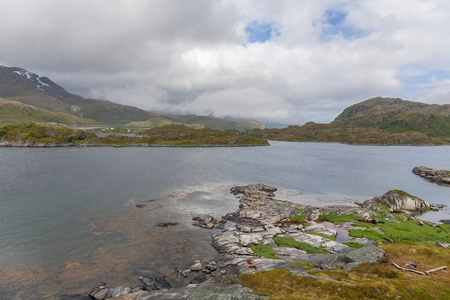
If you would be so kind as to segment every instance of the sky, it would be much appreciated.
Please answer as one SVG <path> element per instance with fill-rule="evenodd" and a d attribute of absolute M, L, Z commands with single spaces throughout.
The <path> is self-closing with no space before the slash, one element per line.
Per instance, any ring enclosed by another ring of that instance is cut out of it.
<path fill-rule="evenodd" d="M 346 107 L 373 97 L 397 97 L 407 100 L 441 104 L 450 104 L 450 0 L 319 0 L 147 0 L 0 0 L 0 65 L 22 67 L 41 76 L 46 76 L 69 91 L 89 98 L 104 99 L 153 111 L 186 114 L 190 113 L 267 121 L 288 124 L 301 124 L 308 121 L 330 122 Z"/>

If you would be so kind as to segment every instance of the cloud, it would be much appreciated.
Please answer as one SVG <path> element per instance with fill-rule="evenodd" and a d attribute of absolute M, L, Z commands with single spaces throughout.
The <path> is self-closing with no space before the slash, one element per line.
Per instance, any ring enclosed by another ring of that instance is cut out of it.
<path fill-rule="evenodd" d="M 0 14 L 0 64 L 23 67 L 42 76 L 46 76 L 75 93 L 158 111 L 193 113 L 213 113 L 218 116 L 228 116 L 263 119 L 296 124 L 309 120 L 324 122 L 330 121 L 348 105 L 376 96 L 408 97 L 412 100 L 425 99 L 429 102 L 446 103 L 450 65 L 449 42 L 445 28 L 450 28 L 450 5 L 447 0 L 363 1 L 341 0 L 308 1 L 222 0 L 215 1 L 203 0 L 184 1 L 180 0 L 116 0 L 112 6 L 109 0 L 40 0 L 0 0 L 2 7 Z M 432 77 L 437 73 L 442 74 L 431 89 Z"/>

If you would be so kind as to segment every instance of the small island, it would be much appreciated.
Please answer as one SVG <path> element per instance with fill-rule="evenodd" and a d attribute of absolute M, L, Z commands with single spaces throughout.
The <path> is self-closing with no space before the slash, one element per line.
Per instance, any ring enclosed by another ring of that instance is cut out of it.
<path fill-rule="evenodd" d="M 440 170 L 423 166 L 418 166 L 420 167 L 415 167 L 412 171 L 413 173 L 422 177 L 434 183 L 445 186 L 449 186 L 450 188 L 450 171 L 448 170 Z"/>
<path fill-rule="evenodd" d="M 11 125 L 0 128 L 0 146 L 7 147 L 69 147 L 73 146 L 96 147 L 210 147 L 230 147 L 253 146 L 264 146 L 269 145 L 267 140 L 249 135 L 235 130 L 222 130 L 206 128 L 198 129 L 183 125 L 169 125 L 150 129 L 145 131 L 138 136 L 116 135 L 108 135 L 104 137 L 99 137 L 95 133 L 78 129 L 71 129 L 63 126 L 47 125 L 40 125 L 33 123 L 25 125 Z"/>

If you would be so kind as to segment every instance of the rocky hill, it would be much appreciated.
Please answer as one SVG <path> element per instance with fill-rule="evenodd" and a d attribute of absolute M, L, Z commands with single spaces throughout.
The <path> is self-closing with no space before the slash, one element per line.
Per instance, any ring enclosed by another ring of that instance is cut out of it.
<path fill-rule="evenodd" d="M 152 118 L 158 117 L 162 117 L 176 123 L 191 124 L 198 124 L 209 128 L 225 130 L 230 129 L 240 130 L 258 128 L 264 128 L 261 123 L 254 121 L 246 121 L 238 122 L 205 116 L 199 116 L 195 115 L 183 116 L 166 115 L 162 116 L 131 106 L 122 105 L 108 101 L 91 99 L 87 99 L 69 92 L 62 87 L 46 77 L 41 77 L 22 68 L 0 66 L 0 98 L 7 100 L 15 101 L 30 105 L 50 111 L 61 113 L 68 113 L 80 118 L 92 119 L 103 124 L 111 124 L 121 125 L 138 121 L 146 121 Z M 15 123 L 24 122 L 19 114 L 15 119 Z M 14 119 L 12 115 L 11 114 L 9 120 Z M 38 120 L 31 120 L 35 122 L 41 122 Z"/>
<path fill-rule="evenodd" d="M 302 126 L 290 126 L 284 129 L 266 129 L 262 131 L 257 130 L 255 133 L 274 140 L 328 142 L 337 142 L 353 144 L 404 145 L 450 144 L 450 105 L 433 105 L 391 98 L 382 98 L 378 97 L 358 103 L 347 108 L 330 124 L 318 124 L 310 121 Z"/>

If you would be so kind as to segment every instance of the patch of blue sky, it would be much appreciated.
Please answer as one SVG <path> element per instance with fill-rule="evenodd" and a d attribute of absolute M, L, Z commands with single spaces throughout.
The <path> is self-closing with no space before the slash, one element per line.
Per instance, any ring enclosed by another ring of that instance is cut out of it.
<path fill-rule="evenodd" d="M 274 28 L 273 24 L 267 23 L 259 23 L 255 21 L 254 21 L 250 23 L 245 27 L 245 31 L 247 35 L 248 42 L 251 43 L 257 43 L 255 42 L 263 43 L 271 39 L 273 34 L 278 35 L 280 35 L 280 32 L 275 28 Z"/>
<path fill-rule="evenodd" d="M 412 69 L 417 69 L 420 73 L 419 75 L 401 76 L 400 81 L 401 79 L 402 85 L 401 92 L 407 94 L 412 98 L 421 92 L 431 89 L 434 82 L 442 80 L 450 79 L 450 70 L 446 70 L 438 69 L 428 70 L 422 67 L 418 66 L 413 66 Z M 411 66 L 408 67 L 411 68 Z"/>
<path fill-rule="evenodd" d="M 330 9 L 325 11 L 322 33 L 321 34 L 321 41 L 330 41 L 333 37 L 337 35 L 341 35 L 345 39 L 350 40 L 362 38 L 370 35 L 370 31 L 355 27 L 351 25 L 346 22 L 347 13 L 345 11 L 339 10 Z"/>

